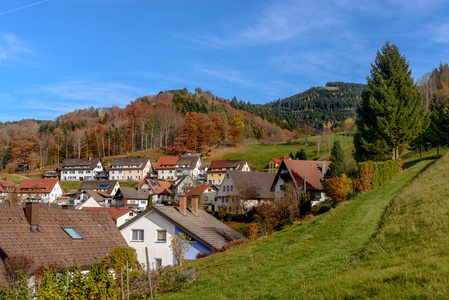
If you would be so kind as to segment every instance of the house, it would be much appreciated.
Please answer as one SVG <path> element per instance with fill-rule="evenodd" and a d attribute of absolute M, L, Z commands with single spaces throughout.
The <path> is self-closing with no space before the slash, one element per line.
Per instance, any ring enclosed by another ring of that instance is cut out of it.
<path fill-rule="evenodd" d="M 318 204 L 326 199 L 323 189 L 324 176 L 329 166 L 329 162 L 321 161 L 291 160 L 284 160 L 281 164 L 272 185 L 271 190 L 275 192 L 275 197 L 282 197 L 284 185 L 288 182 L 293 182 L 295 186 L 299 189 L 305 190 L 309 192 L 312 203 L 312 206 Z"/>
<path fill-rule="evenodd" d="M 113 159 L 109 165 L 109 180 L 134 181 L 140 181 L 146 178 L 149 173 L 152 172 L 152 167 L 151 162 L 149 158 L 117 158 Z"/>
<path fill-rule="evenodd" d="M 200 171 L 201 165 L 201 160 L 199 156 L 193 155 L 188 155 L 186 156 L 166 156 L 160 157 L 157 164 L 155 168 L 159 180 L 176 180 L 180 177 L 186 175 L 190 176 L 194 180 L 198 179 Z"/>
<path fill-rule="evenodd" d="M 17 195 L 22 199 L 29 198 L 40 198 L 44 203 L 53 202 L 59 197 L 63 196 L 64 190 L 59 180 L 60 179 L 49 178 L 44 179 L 23 179 L 19 185 L 16 191 Z"/>
<path fill-rule="evenodd" d="M 175 181 L 170 188 L 172 199 L 176 201 L 179 199 L 179 195 L 184 195 L 191 189 L 195 186 L 195 182 L 190 175 L 180 175 Z"/>
<path fill-rule="evenodd" d="M 39 203 L 26 203 L 24 208 L 0 207 L 0 282 L 8 283 L 4 262 L 4 258 L 25 255 L 34 259 L 33 272 L 43 265 L 59 268 L 64 267 L 73 267 L 75 258 L 80 266 L 87 267 L 102 260 L 111 250 L 117 247 L 128 247 L 126 242 L 107 212 L 96 211 L 50 209 L 43 209 Z"/>
<path fill-rule="evenodd" d="M 235 214 L 244 214 L 256 206 L 260 205 L 263 201 L 274 200 L 274 193 L 270 191 L 275 178 L 277 174 L 264 172 L 252 172 L 236 171 L 232 170 L 227 172 L 220 187 L 219 188 L 214 201 L 216 208 L 226 207 L 228 213 Z"/>
<path fill-rule="evenodd" d="M 14 193 L 16 190 L 16 186 L 14 182 L 12 181 L 4 180 L 0 180 L 0 203 L 2 203 L 2 202 L 10 197 L 11 193 Z"/>
<path fill-rule="evenodd" d="M 75 198 L 71 204 L 75 206 L 75 209 L 81 209 L 85 207 L 109 207 L 113 197 L 109 194 L 105 192 L 99 191 L 88 190 L 88 191 L 84 190 Z"/>
<path fill-rule="evenodd" d="M 118 181 L 116 180 L 105 180 L 101 181 L 85 181 L 81 182 L 80 187 L 79 185 L 78 191 L 89 191 L 104 192 L 113 197 L 116 193 L 118 189 L 120 186 Z"/>
<path fill-rule="evenodd" d="M 84 207 L 83 210 L 93 210 L 106 211 L 110 214 L 109 215 L 113 220 L 117 227 L 121 226 L 122 225 L 138 215 L 140 213 L 136 211 L 126 207 L 115 208 L 111 207 L 102 207 L 98 208 L 92 207 Z"/>
<path fill-rule="evenodd" d="M 207 174 L 207 183 L 217 185 L 217 186 L 221 184 L 225 175 L 227 170 L 234 170 L 250 172 L 251 170 L 247 161 L 245 160 L 222 160 L 220 161 L 212 161 L 208 167 Z"/>
<path fill-rule="evenodd" d="M 192 207 L 187 210 L 186 197 L 180 197 L 180 206 L 160 206 L 156 205 L 149 208 L 128 222 L 118 228 L 130 247 L 136 249 L 138 261 L 142 264 L 146 264 L 145 247 L 148 247 L 151 268 L 156 268 L 163 266 L 175 264 L 174 256 L 170 246 L 171 237 L 183 233 L 188 235 L 191 239 L 190 244 L 190 248 L 186 253 L 185 258 L 190 260 L 195 259 L 198 253 L 205 253 L 218 252 L 227 243 L 239 238 L 240 234 L 209 214 L 198 208 L 198 198 L 192 198 Z"/>
<path fill-rule="evenodd" d="M 72 158 L 68 159 L 65 159 L 59 168 L 60 173 L 61 181 L 68 181 L 91 180 L 95 180 L 98 173 L 103 172 L 104 168 L 102 161 L 98 158 L 85 158 L 87 159 L 79 158 Z"/>
<path fill-rule="evenodd" d="M 190 199 L 195 197 L 199 199 L 200 207 L 202 203 L 207 209 L 208 209 L 212 211 L 217 211 L 218 209 L 217 205 L 215 200 L 218 189 L 215 185 L 208 184 L 204 184 L 206 185 L 197 186 L 190 190 L 186 195 L 187 198 Z"/>
<path fill-rule="evenodd" d="M 148 179 L 146 179 L 140 183 L 135 188 L 148 189 L 153 203 L 162 203 L 162 201 L 166 201 L 171 199 L 170 192 L 171 183 L 166 181 L 160 181 Z"/>
<path fill-rule="evenodd" d="M 120 187 L 115 196 L 114 197 L 114 202 L 117 207 L 127 207 L 139 210 L 144 210 L 148 205 L 149 199 L 152 198 L 151 194 L 149 189 L 143 189 L 139 187 L 135 188 L 130 188 Z"/>
<path fill-rule="evenodd" d="M 179 158 L 178 156 L 162 156 L 164 157 L 160 157 L 155 168 L 156 173 L 157 171 L 158 180 L 174 180 L 177 178 L 176 171 L 176 164 Z"/>
<path fill-rule="evenodd" d="M 274 158 L 270 159 L 270 160 L 264 168 L 266 170 L 270 173 L 277 173 L 278 170 L 283 160 L 291 160 L 291 157 L 284 157 L 280 158 Z"/>

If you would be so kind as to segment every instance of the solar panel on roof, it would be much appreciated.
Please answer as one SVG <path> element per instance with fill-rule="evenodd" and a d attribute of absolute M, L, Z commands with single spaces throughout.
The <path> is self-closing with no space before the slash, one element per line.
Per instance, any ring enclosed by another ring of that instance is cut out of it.
<path fill-rule="evenodd" d="M 150 181 L 150 182 L 152 186 L 156 186 L 155 182 L 154 181 Z"/>
<path fill-rule="evenodd" d="M 100 184 L 99 188 L 100 187 L 107 187 L 109 185 L 107 184 Z"/>
<path fill-rule="evenodd" d="M 159 182 L 156 182 L 158 186 L 161 186 Z"/>

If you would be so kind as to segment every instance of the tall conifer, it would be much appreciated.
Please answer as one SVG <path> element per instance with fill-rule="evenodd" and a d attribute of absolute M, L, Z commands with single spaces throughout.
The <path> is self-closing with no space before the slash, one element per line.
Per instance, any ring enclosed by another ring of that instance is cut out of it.
<path fill-rule="evenodd" d="M 378 161 L 398 157 L 398 149 L 412 140 L 425 129 L 425 116 L 422 104 L 422 97 L 411 76 L 411 71 L 405 57 L 401 55 L 396 45 L 387 42 L 377 53 L 374 64 L 372 64 L 371 73 L 367 80 L 367 89 L 363 92 L 361 105 L 357 110 L 357 132 L 354 138 L 354 144 L 356 149 L 355 156 L 357 161 L 373 160 Z"/>

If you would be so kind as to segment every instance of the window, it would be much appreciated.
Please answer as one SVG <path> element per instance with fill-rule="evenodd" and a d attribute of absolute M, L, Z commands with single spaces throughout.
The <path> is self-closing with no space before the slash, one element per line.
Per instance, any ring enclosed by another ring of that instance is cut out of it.
<path fill-rule="evenodd" d="M 70 227 L 62 227 L 63 230 L 73 239 L 82 239 L 82 237 L 74 228 Z"/>
<path fill-rule="evenodd" d="M 134 241 L 142 241 L 143 243 L 144 239 L 144 230 L 139 229 L 137 230 L 132 230 L 132 235 L 131 240 Z"/>
<path fill-rule="evenodd" d="M 162 259 L 160 258 L 155 258 L 155 265 L 156 269 L 160 268 L 162 265 Z"/>
<path fill-rule="evenodd" d="M 166 230 L 157 230 L 157 242 L 166 242 Z"/>
<path fill-rule="evenodd" d="M 233 185 L 231 185 L 231 191 L 233 191 Z"/>
<path fill-rule="evenodd" d="M 146 204 L 146 200 L 141 200 L 141 204 L 145 204 L 144 205 Z"/>

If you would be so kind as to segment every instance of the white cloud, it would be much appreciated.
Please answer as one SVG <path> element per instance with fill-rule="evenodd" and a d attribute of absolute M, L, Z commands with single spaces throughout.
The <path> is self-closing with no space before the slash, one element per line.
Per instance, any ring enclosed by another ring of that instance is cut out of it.
<path fill-rule="evenodd" d="M 2 34 L 0 37 L 0 63 L 1 61 L 10 60 L 14 60 L 18 59 L 19 55 L 23 53 L 31 53 L 31 50 L 25 47 L 21 41 L 15 36 L 10 34 Z"/>

